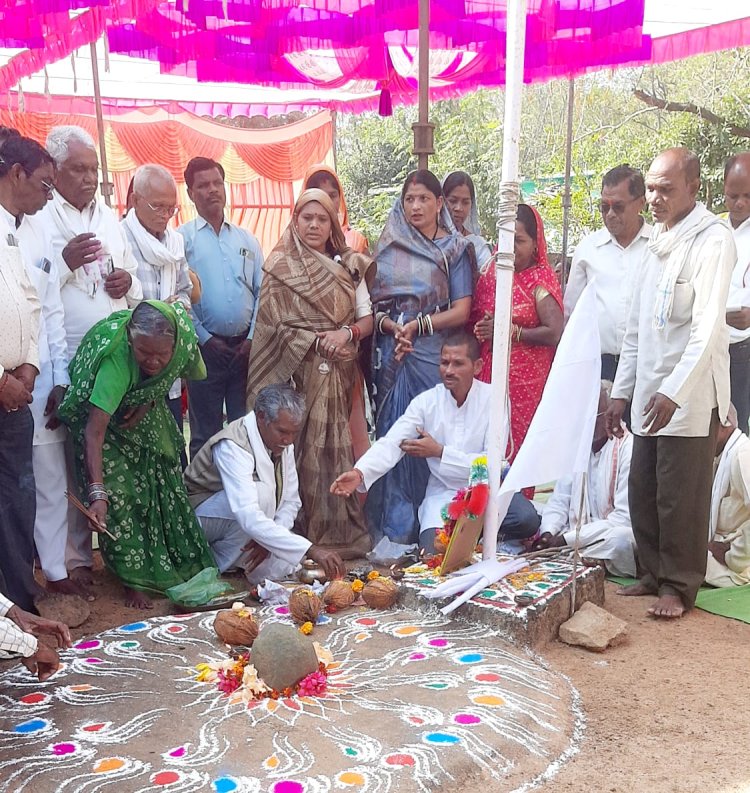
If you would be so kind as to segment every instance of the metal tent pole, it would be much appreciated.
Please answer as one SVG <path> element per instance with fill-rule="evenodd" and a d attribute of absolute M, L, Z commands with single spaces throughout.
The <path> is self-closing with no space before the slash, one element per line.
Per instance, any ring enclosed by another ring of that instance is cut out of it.
<path fill-rule="evenodd" d="M 91 66 L 92 70 L 97 127 L 99 143 L 100 159 L 100 165 L 102 173 L 102 177 L 101 192 L 107 206 L 111 207 L 111 198 L 113 191 L 113 186 L 109 181 L 109 176 L 106 153 L 105 133 L 103 117 L 98 65 L 98 58 L 96 46 L 96 41 L 90 42 Z"/>
<path fill-rule="evenodd" d="M 568 95 L 565 160 L 565 172 L 563 202 L 563 217 L 561 283 L 562 288 L 564 292 L 568 278 L 567 263 L 567 258 L 571 200 L 571 165 L 572 155 L 573 121 L 575 90 L 574 80 L 570 78 L 568 88 Z"/>

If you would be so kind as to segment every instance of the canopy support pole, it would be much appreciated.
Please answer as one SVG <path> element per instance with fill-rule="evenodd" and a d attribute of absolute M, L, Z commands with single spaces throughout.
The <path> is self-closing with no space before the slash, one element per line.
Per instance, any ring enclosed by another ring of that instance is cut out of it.
<path fill-rule="evenodd" d="M 427 169 L 429 156 L 434 154 L 434 125 L 429 122 L 429 54 L 430 0 L 419 0 L 418 74 L 418 122 L 412 125 L 414 136 L 414 153 L 418 156 L 418 169 Z"/>
<path fill-rule="evenodd" d="M 507 11 L 506 78 L 503 135 L 503 155 L 498 216 L 498 247 L 494 262 L 496 279 L 492 372 L 493 409 L 490 415 L 488 461 L 490 496 L 486 513 L 483 540 L 483 558 L 496 559 L 496 546 L 501 517 L 500 491 L 502 467 L 506 452 L 508 433 L 508 376 L 510 356 L 515 223 L 519 193 L 518 175 L 524 66 L 526 20 L 526 0 L 509 0 Z"/>
<path fill-rule="evenodd" d="M 106 153 L 105 133 L 103 117 L 98 65 L 98 58 L 96 46 L 96 41 L 91 41 L 90 46 L 91 64 L 93 81 L 97 129 L 99 142 L 100 162 L 100 166 L 102 174 L 101 193 L 108 207 L 111 207 L 111 197 L 113 193 L 113 186 L 109 180 L 109 176 Z"/>
<path fill-rule="evenodd" d="M 568 279 L 567 259 L 571 201 L 571 174 L 574 106 L 575 94 L 574 79 L 570 77 L 568 88 L 567 123 L 566 136 L 565 169 L 563 201 L 563 222 L 561 264 L 561 286 L 564 293 Z"/>

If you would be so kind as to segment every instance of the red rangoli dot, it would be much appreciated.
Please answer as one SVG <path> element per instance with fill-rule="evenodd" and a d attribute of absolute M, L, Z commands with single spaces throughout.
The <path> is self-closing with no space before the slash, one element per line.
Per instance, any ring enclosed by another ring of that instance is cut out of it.
<path fill-rule="evenodd" d="M 479 682 L 496 682 L 500 680 L 500 675 L 493 673 L 481 673 L 476 675 L 475 680 Z"/>
<path fill-rule="evenodd" d="M 91 732 L 97 732 L 104 728 L 105 724 L 103 723 L 97 723 L 93 724 L 87 725 L 82 728 L 84 731 Z"/>
<path fill-rule="evenodd" d="M 180 780 L 180 776 L 177 772 L 171 771 L 163 771 L 155 774 L 152 781 L 157 785 L 169 785 Z"/>
<path fill-rule="evenodd" d="M 399 766 L 415 766 L 415 761 L 411 755 L 403 754 L 393 754 L 385 757 L 385 762 L 390 765 Z"/>
<path fill-rule="evenodd" d="M 48 699 L 48 695 L 41 693 L 34 693 L 23 696 L 19 701 L 24 704 L 35 704 L 46 701 Z"/>
<path fill-rule="evenodd" d="M 373 618 L 361 618 L 356 621 L 359 625 L 369 626 L 373 626 L 377 624 L 377 620 Z"/>
<path fill-rule="evenodd" d="M 173 633 L 180 633 L 184 631 L 186 627 L 179 625 L 172 625 L 167 628 L 168 632 Z"/>

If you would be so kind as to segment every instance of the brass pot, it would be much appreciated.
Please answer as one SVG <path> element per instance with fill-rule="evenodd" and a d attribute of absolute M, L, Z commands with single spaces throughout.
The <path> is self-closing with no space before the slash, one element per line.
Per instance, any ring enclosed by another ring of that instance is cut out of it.
<path fill-rule="evenodd" d="M 302 584 L 311 585 L 316 582 L 324 583 L 328 580 L 324 569 L 314 560 L 309 559 L 304 561 L 298 574 L 298 579 Z"/>

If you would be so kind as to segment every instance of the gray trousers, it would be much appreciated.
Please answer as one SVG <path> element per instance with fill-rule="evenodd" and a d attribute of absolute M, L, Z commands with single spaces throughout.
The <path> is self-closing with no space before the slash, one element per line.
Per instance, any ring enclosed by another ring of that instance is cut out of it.
<path fill-rule="evenodd" d="M 639 564 L 642 571 L 641 582 L 656 595 L 678 594 L 687 608 L 693 608 L 697 592 L 705 577 L 715 441 L 719 418 L 714 410 L 708 437 L 644 436 L 634 435 L 629 481 L 629 505 Z"/>

